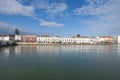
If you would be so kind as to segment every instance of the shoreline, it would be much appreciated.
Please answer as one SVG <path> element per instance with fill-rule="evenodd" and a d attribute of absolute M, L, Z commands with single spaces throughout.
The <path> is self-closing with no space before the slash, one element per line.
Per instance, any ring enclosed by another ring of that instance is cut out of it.
<path fill-rule="evenodd" d="M 83 44 L 85 43 L 81 44 L 77 44 L 73 43 L 74 44 L 70 43 L 72 44 L 68 43 L 40 43 L 32 42 L 34 43 L 28 42 L 30 43 L 22 42 L 17 42 L 16 45 L 120 45 L 118 44 L 111 43 L 101 44 Z"/>
<path fill-rule="evenodd" d="M 80 46 L 84 45 L 89 46 L 94 45 L 98 46 L 102 45 L 100 46 L 104 45 L 102 46 L 112 45 L 116 45 L 120 46 L 120 44 L 107 44 L 109 43 L 105 44 L 71 44 L 67 43 L 69 44 L 65 43 L 39 43 L 33 42 L 35 43 L 28 42 L 30 43 L 22 42 L 16 42 L 16 44 L 8 45 L 0 45 L 0 48 L 4 47 L 15 46 L 19 45 L 17 46 L 22 45 L 34 45 L 32 46 L 37 45 L 47 45 L 45 46 L 49 45 L 58 46 L 56 45 L 60 46 L 65 45 L 65 46 L 69 45 L 67 46 L 74 45 L 82 45 Z"/>
<path fill-rule="evenodd" d="M 83 44 L 71 43 L 44 43 L 30 42 L 17 42 L 14 44 L 3 44 L 5 45 L 0 44 L 0 47 L 6 47 L 10 46 L 23 45 L 120 45 L 120 44 L 114 43 L 108 43 L 98 44 L 100 43 L 94 44 L 89 44 L 81 43 Z"/>
<path fill-rule="evenodd" d="M 5 47 L 8 46 L 6 47 L 11 46 L 18 45 L 14 42 L 10 43 L 12 42 L 0 42 L 0 47 Z"/>

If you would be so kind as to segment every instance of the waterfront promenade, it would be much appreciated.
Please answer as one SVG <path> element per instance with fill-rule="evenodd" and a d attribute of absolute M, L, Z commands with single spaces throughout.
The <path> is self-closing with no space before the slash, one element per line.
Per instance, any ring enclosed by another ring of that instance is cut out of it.
<path fill-rule="evenodd" d="M 79 44 L 75 43 L 43 43 L 31 42 L 16 42 L 17 45 L 117 45 L 114 43 L 109 43 L 99 44 L 101 43 L 97 44 L 89 44 L 83 43 Z"/>

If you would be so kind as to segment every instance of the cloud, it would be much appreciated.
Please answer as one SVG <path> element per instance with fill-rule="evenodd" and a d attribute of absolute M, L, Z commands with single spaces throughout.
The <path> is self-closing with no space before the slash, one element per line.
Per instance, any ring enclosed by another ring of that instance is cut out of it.
<path fill-rule="evenodd" d="M 66 10 L 67 9 L 67 5 L 64 3 L 55 3 L 51 4 L 51 5 L 47 10 L 47 12 L 57 14 Z"/>
<path fill-rule="evenodd" d="M 23 29 L 22 29 L 17 26 L 5 23 L 1 22 L 0 23 L 0 34 L 14 34 L 15 29 L 18 29 L 20 32 L 20 34 L 36 34 L 34 33 L 33 33 L 30 31 Z"/>
<path fill-rule="evenodd" d="M 98 35 L 100 34 L 105 35 L 103 34 L 108 35 L 116 35 L 120 34 L 119 29 L 120 31 L 120 13 L 119 15 L 120 11 L 120 1 L 118 0 L 86 0 L 87 5 L 81 6 L 83 7 L 78 8 L 73 11 L 76 15 L 89 17 L 91 18 L 84 19 L 80 19 L 80 22 L 87 25 L 87 28 L 86 26 L 85 30 Z M 91 16 L 93 17 L 90 17 Z"/>
<path fill-rule="evenodd" d="M 114 11 L 119 9 L 120 8 L 119 4 L 120 6 L 120 1 L 116 0 L 112 1 L 114 0 L 87 0 L 88 5 L 85 5 L 81 7 L 74 10 L 75 13 L 79 15 L 99 15 L 97 16 L 102 15 L 100 16 L 104 15 L 107 15 L 113 13 Z"/>
<path fill-rule="evenodd" d="M 33 17 L 35 16 L 34 9 L 32 6 L 25 6 L 21 4 L 15 0 L 0 0 L 0 14 L 14 15 L 21 15 Z"/>
<path fill-rule="evenodd" d="M 60 23 L 53 22 L 49 22 L 42 20 L 40 20 L 40 24 L 41 26 L 52 27 L 63 27 L 64 25 Z"/>
<path fill-rule="evenodd" d="M 62 2 L 59 3 L 55 2 L 51 2 L 48 0 L 33 0 L 35 1 L 31 1 L 31 5 L 36 8 L 45 10 L 48 14 L 48 15 L 52 16 L 50 15 L 55 16 L 65 12 L 66 11 L 68 7 L 67 4 L 66 4 Z"/>
<path fill-rule="evenodd" d="M 31 0 L 33 1 L 25 0 L 0 0 L 0 14 L 13 15 L 20 15 L 29 16 L 39 21 L 39 19 L 40 18 L 36 17 L 35 11 L 33 11 L 37 8 L 41 9 L 45 9 L 47 13 L 52 14 L 56 14 L 56 15 L 62 12 L 67 9 L 67 5 L 64 3 L 54 3 L 50 4 L 49 1 L 41 0 L 33 0 L 35 1 Z M 40 25 L 44 26 L 55 27 L 60 27 L 64 25 L 59 23 L 53 22 L 47 22 L 43 20 L 41 20 L 40 23 Z M 32 4 L 29 6 L 24 5 L 23 6 L 24 2 L 28 2 L 28 1 Z M 9 26 L 10 28 L 10 25 Z"/>

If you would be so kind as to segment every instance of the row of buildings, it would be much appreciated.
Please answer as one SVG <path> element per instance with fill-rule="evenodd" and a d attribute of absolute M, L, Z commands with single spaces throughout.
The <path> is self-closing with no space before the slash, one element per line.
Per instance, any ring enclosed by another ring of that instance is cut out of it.
<path fill-rule="evenodd" d="M 15 42 L 13 41 L 18 42 L 33 43 L 54 43 L 69 44 L 102 44 L 113 43 L 111 44 L 116 43 L 120 43 L 120 36 L 116 37 L 108 36 L 104 36 L 90 37 L 80 37 L 82 36 L 78 37 L 56 37 L 42 36 L 28 35 L 20 36 L 22 35 L 17 35 L 13 36 L 0 36 L 0 41 L 3 42 Z"/>

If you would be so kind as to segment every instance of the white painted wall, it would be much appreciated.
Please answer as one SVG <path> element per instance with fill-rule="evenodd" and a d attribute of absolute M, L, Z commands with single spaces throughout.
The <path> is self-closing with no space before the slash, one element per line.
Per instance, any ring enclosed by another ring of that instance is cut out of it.
<path fill-rule="evenodd" d="M 3 39 L 5 41 L 10 41 L 10 37 L 8 36 L 4 36 Z"/>
<path fill-rule="evenodd" d="M 37 42 L 40 43 L 59 43 L 60 42 L 60 38 L 58 37 L 37 37 Z"/>
<path fill-rule="evenodd" d="M 50 37 L 37 37 L 37 42 L 42 43 L 52 43 L 52 38 Z"/>
<path fill-rule="evenodd" d="M 3 37 L 1 35 L 0 37 L 0 41 L 3 41 Z"/>
<path fill-rule="evenodd" d="M 120 45 L 120 36 L 118 36 L 118 42 Z"/>
<path fill-rule="evenodd" d="M 20 35 L 15 35 L 15 41 L 22 41 L 22 36 Z"/>

